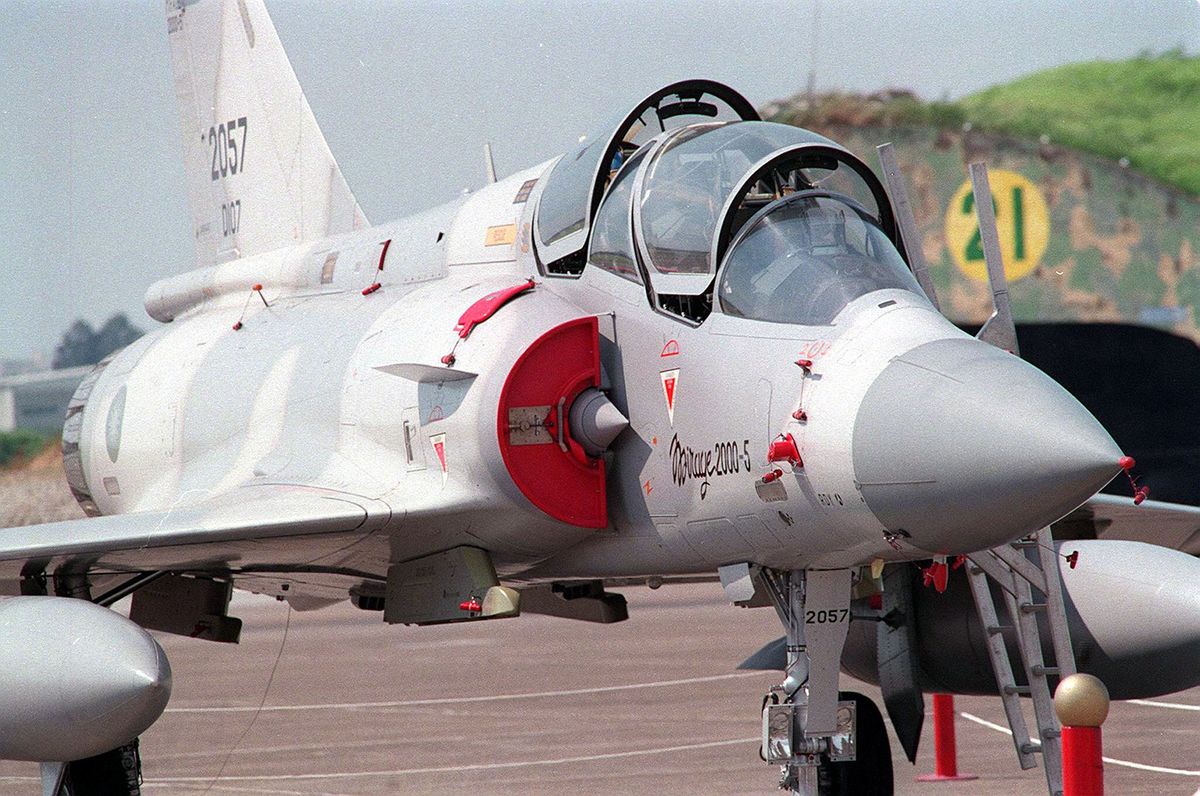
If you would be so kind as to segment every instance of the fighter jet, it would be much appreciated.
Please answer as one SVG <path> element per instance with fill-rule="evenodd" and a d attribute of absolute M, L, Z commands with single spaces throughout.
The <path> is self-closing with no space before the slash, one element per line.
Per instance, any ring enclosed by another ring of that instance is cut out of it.
<path fill-rule="evenodd" d="M 0 758 L 41 762 L 45 794 L 136 793 L 136 737 L 156 720 L 170 695 L 170 665 L 147 629 L 236 643 L 242 623 L 228 612 L 232 587 L 275 596 L 304 611 L 347 599 L 393 624 L 467 623 L 537 612 L 602 623 L 626 618 L 626 601 L 605 587 L 718 577 L 738 605 L 774 605 L 787 632 L 785 677 L 764 713 L 764 753 L 795 793 L 817 793 L 831 777 L 857 793 L 891 789 L 891 762 L 879 713 L 864 698 L 839 699 L 838 672 L 849 630 L 904 625 L 888 607 L 917 561 L 940 589 L 955 558 L 1003 548 L 1076 510 L 1129 464 L 1103 427 L 1057 383 L 996 343 L 1003 321 L 977 340 L 943 318 L 909 235 L 900 181 L 885 185 L 857 155 L 811 131 L 761 121 L 751 104 L 729 87 L 701 79 L 672 84 L 637 102 L 562 155 L 411 218 L 372 226 L 354 198 L 319 130 L 261 0 L 169 0 L 167 15 L 198 261 L 195 269 L 151 284 L 144 306 L 162 326 L 99 364 L 78 388 L 67 413 L 62 445 L 69 486 L 90 518 L 0 531 L 0 612 Z M 1114 679 L 1151 656 L 1166 669 L 1200 650 L 1194 610 L 1199 566 L 1181 552 L 1092 541 L 1061 575 L 1078 613 L 1093 617 Z M 990 676 L 987 663 L 911 635 L 913 648 L 974 684 Z M 1168 568 L 1180 622 L 1158 624 L 1163 604 L 1137 604 Z M 948 622 L 973 616 L 970 604 L 948 598 L 938 609 Z M 1193 668 L 1159 685 L 1173 690 L 1200 681 Z M 105 608 L 132 594 L 129 620 Z"/>

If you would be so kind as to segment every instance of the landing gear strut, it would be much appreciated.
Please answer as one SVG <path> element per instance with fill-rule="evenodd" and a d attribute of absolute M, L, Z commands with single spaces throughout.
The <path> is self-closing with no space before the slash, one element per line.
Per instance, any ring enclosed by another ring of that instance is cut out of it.
<path fill-rule="evenodd" d="M 763 570 L 759 577 L 786 631 L 787 659 L 784 681 L 769 692 L 763 706 L 763 758 L 781 766 L 780 788 L 800 796 L 830 796 L 834 794 L 891 794 L 892 770 L 886 730 L 880 712 L 865 696 L 837 691 L 840 660 L 850 621 L 851 575 L 850 570 Z"/>

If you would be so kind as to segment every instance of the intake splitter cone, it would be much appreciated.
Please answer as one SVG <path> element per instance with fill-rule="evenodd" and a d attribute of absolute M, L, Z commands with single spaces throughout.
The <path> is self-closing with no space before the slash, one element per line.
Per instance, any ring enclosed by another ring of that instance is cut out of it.
<path fill-rule="evenodd" d="M 569 419 L 572 437 L 579 443 L 590 456 L 598 458 L 621 432 L 629 426 L 629 420 L 608 399 L 603 393 L 594 388 L 589 388 L 578 396 L 570 408 Z"/>

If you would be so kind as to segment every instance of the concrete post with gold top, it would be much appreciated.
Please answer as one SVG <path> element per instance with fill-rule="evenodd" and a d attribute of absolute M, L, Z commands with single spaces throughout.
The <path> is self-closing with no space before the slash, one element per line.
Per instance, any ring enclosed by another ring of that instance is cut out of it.
<path fill-rule="evenodd" d="M 1063 679 L 1055 691 L 1054 700 L 1055 710 L 1062 724 L 1062 744 L 1063 796 L 1100 796 L 1104 793 L 1101 726 L 1108 713 L 1110 701 L 1107 689 L 1098 678 L 1085 674 L 1075 674 Z"/>

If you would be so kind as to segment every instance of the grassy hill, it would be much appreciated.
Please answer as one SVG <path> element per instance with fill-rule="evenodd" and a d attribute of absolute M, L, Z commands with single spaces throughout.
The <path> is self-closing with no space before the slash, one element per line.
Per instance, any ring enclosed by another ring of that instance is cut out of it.
<path fill-rule="evenodd" d="M 928 127 L 954 131 L 969 123 L 973 129 L 1037 141 L 1046 135 L 1051 143 L 1118 161 L 1125 157 L 1132 170 L 1181 189 L 1194 196 L 1200 195 L 1200 58 L 1171 53 L 1116 62 L 1094 62 L 1074 64 L 1038 72 L 1004 85 L 995 86 L 957 101 L 924 101 L 907 91 L 889 90 L 866 96 L 831 93 L 817 96 L 812 104 L 804 93 L 766 107 L 763 117 L 814 129 L 878 127 L 887 128 Z"/>
<path fill-rule="evenodd" d="M 986 129 L 1037 138 L 1045 134 L 1054 142 L 1117 160 L 1127 158 L 1130 167 L 1196 195 L 1200 193 L 1200 58 L 1170 54 L 1118 62 L 1093 62 L 1069 65 L 1039 72 L 1005 85 L 993 87 L 957 102 L 964 119 Z"/>

